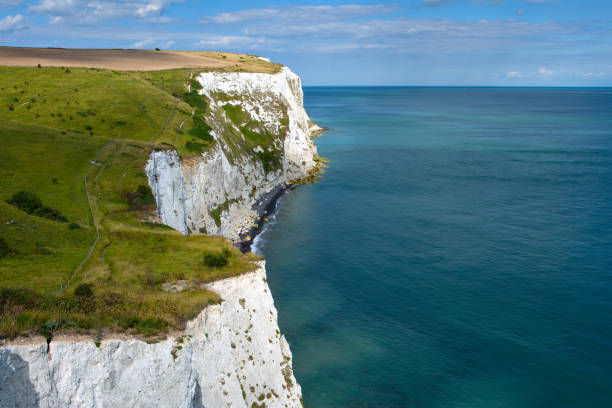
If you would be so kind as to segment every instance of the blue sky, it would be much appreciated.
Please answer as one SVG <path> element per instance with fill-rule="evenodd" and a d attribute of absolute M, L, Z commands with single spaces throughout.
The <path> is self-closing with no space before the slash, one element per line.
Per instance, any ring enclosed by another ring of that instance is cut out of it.
<path fill-rule="evenodd" d="M 296 1 L 116 0 L 0 0 L 0 45 L 58 47 L 114 48 L 155 48 L 193 50 L 224 50 L 262 55 L 289 66 L 301 76 L 305 85 L 466 85 L 537 86 L 612 86 L 612 0 L 409 0 L 389 2 L 381 1 Z"/>

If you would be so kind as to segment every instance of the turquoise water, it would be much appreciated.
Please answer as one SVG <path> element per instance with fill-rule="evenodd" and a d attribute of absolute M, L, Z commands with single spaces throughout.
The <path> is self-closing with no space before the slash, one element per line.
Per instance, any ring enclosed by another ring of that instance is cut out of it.
<path fill-rule="evenodd" d="M 302 386 L 306 407 L 612 407 L 612 89 L 370 88 L 305 88 L 305 105 L 313 120 L 331 129 L 318 142 L 320 154 L 332 161 L 320 183 L 300 187 L 281 199 L 277 216 L 256 243 L 268 262 L 268 278 L 279 313 L 279 324 L 292 346 L 295 375 Z"/>

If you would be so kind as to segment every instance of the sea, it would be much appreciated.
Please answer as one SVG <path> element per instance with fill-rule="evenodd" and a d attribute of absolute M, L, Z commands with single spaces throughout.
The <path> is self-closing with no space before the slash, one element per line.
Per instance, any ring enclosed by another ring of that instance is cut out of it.
<path fill-rule="evenodd" d="M 298 187 L 280 198 L 276 213 L 252 247 L 266 258 L 268 279 L 279 314 L 279 326 L 292 347 L 294 374 L 302 387 L 305 407 L 557 408 L 572 407 L 612 407 L 612 88 L 369 87 L 305 87 L 305 108 L 315 123 L 330 129 L 316 140 L 320 156 L 329 159 L 329 167 L 318 183 Z"/>

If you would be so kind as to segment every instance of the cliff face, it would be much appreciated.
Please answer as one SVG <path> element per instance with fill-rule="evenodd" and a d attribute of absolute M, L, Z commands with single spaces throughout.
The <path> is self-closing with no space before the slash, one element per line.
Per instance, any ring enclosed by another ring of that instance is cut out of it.
<path fill-rule="evenodd" d="M 196 319 L 189 322 L 183 334 L 152 345 L 136 339 L 105 339 L 97 347 L 91 339 L 60 338 L 47 344 L 44 340 L 27 344 L 8 344 L 0 349 L 0 407 L 176 407 L 245 407 L 258 406 L 277 407 L 301 407 L 301 390 L 293 375 L 291 367 L 291 352 L 277 325 L 277 314 L 266 280 L 265 266 L 262 261 L 257 271 L 210 284 L 210 289 L 217 291 L 224 300 L 220 305 L 207 306 Z"/>
<path fill-rule="evenodd" d="M 134 338 L 106 338 L 97 346 L 91 338 L 59 337 L 48 343 L 43 339 L 8 343 L 0 346 L 0 407 L 227 407 L 301 407 L 301 390 L 293 375 L 291 351 L 277 324 L 277 313 L 267 284 L 264 263 L 256 271 L 207 285 L 224 299 L 220 305 L 208 306 L 183 331 L 153 345 Z M 175 150 L 154 151 L 149 158 L 145 170 L 156 201 L 161 221 L 183 233 L 200 232 L 222 235 L 237 242 L 252 226 L 266 200 L 288 184 L 308 176 L 316 167 L 316 148 L 311 137 L 309 119 L 302 105 L 303 97 L 299 78 L 286 67 L 276 74 L 234 73 L 204 73 L 193 79 L 201 86 L 199 92 L 204 102 L 205 128 L 215 142 L 209 150 L 195 158 L 183 160 Z"/>
<path fill-rule="evenodd" d="M 255 208 L 271 193 L 291 182 L 308 176 L 315 167 L 316 148 L 311 137 L 308 117 L 303 107 L 303 95 L 299 78 L 286 67 L 276 74 L 240 73 L 204 73 L 195 78 L 202 88 L 199 92 L 207 102 L 206 124 L 210 127 L 209 132 L 217 143 L 213 148 L 198 158 L 182 161 L 174 151 L 157 151 L 152 153 L 146 168 L 147 175 L 158 204 L 158 214 L 162 222 L 184 233 L 199 232 L 222 235 L 235 242 L 252 227 L 257 215 Z"/>

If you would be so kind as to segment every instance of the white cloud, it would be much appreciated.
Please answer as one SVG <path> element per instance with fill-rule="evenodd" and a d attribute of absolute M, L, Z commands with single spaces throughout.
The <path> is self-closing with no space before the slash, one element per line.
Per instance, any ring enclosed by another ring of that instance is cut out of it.
<path fill-rule="evenodd" d="M 23 29 L 23 28 L 27 27 L 28 23 L 25 17 L 19 14 L 13 16 L 6 16 L 4 19 L 0 20 L 0 32 L 12 32 Z"/>
<path fill-rule="evenodd" d="M 540 67 L 534 71 L 520 71 L 518 70 L 506 72 L 506 77 L 510 79 L 536 77 L 550 77 L 559 75 L 561 71 L 552 70 L 544 67 Z M 563 72 L 566 74 L 570 74 L 570 72 Z"/>
<path fill-rule="evenodd" d="M 583 76 L 586 78 L 600 78 L 604 76 L 604 73 L 600 72 L 599 73 L 587 72 L 589 73 L 585 73 L 581 76 Z"/>
<path fill-rule="evenodd" d="M 315 50 L 319 52 L 328 53 L 334 53 L 339 52 L 359 50 L 376 49 L 390 49 L 396 47 L 392 44 L 368 43 L 346 43 L 344 44 L 338 44 L 324 45 L 316 47 Z"/>
<path fill-rule="evenodd" d="M 265 45 L 272 43 L 264 37 L 241 36 L 227 35 L 228 36 L 220 35 L 208 35 L 198 41 L 199 46 L 208 47 L 215 49 L 256 49 L 261 48 Z"/>
<path fill-rule="evenodd" d="M 352 5 L 330 6 L 304 6 L 278 7 L 249 9 L 232 12 L 221 13 L 211 18 L 205 18 L 200 22 L 205 23 L 212 21 L 219 24 L 228 24 L 260 20 L 271 20 L 294 23 L 297 21 L 316 21 L 327 20 L 346 19 L 363 16 L 384 14 L 396 11 L 395 7 L 383 5 Z"/>
<path fill-rule="evenodd" d="M 537 72 L 542 75 L 545 76 L 551 76 L 555 75 L 556 72 L 543 67 L 540 67 Z"/>
<path fill-rule="evenodd" d="M 149 3 L 142 6 L 138 7 L 135 14 L 141 17 L 144 17 L 157 14 L 161 11 L 162 7 L 162 5 L 157 3 Z"/>
<path fill-rule="evenodd" d="M 446 6 L 453 3 L 464 2 L 470 2 L 480 4 L 493 5 L 497 6 L 503 3 L 503 0 L 421 0 L 420 5 L 426 7 L 441 7 Z"/>
<path fill-rule="evenodd" d="M 6 7 L 10 7 L 15 6 L 21 3 L 24 0 L 0 0 L 0 8 Z"/>
<path fill-rule="evenodd" d="M 526 11 L 522 8 L 517 10 L 517 15 L 523 15 L 525 12 Z"/>
<path fill-rule="evenodd" d="M 31 6 L 28 10 L 34 13 L 43 14 L 49 16 L 51 23 L 57 24 L 65 22 L 71 22 L 83 24 L 94 23 L 104 20 L 120 19 L 127 18 L 142 18 L 154 22 L 165 22 L 174 21 L 161 16 L 165 6 L 183 0 L 164 0 L 138 1 L 129 0 L 125 1 L 115 0 L 102 1 L 96 0 L 40 0 L 38 4 Z"/>
<path fill-rule="evenodd" d="M 165 49 L 169 49 L 176 43 L 173 41 L 160 41 L 156 39 L 146 39 L 144 40 L 137 41 L 130 44 L 129 48 L 136 49 L 149 49 L 156 48 Z"/>
<path fill-rule="evenodd" d="M 154 40 L 147 39 L 149 40 L 143 40 L 132 43 L 129 47 L 130 48 L 137 49 L 141 49 L 149 47 L 156 43 L 155 42 Z"/>
<path fill-rule="evenodd" d="M 145 19 L 146 22 L 155 23 L 170 23 L 178 21 L 177 19 L 163 16 L 153 16 Z"/>
<path fill-rule="evenodd" d="M 398 19 L 396 20 L 339 21 L 287 25 L 263 23 L 259 24 L 248 25 L 242 28 L 242 32 L 247 35 L 264 35 L 272 37 L 302 37 L 310 41 L 327 40 L 340 41 L 348 39 L 353 40 L 371 38 L 375 38 L 379 41 L 387 41 L 393 43 L 404 43 L 415 42 L 420 44 L 435 43 L 457 44 L 467 41 L 471 41 L 473 46 L 481 46 L 490 45 L 496 48 L 501 41 L 514 48 L 519 44 L 515 43 L 523 37 L 552 34 L 572 30 L 556 23 L 532 24 L 526 22 L 507 20 L 470 22 L 450 20 L 422 20 Z"/>

